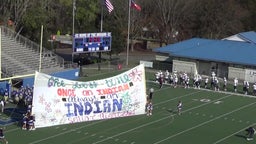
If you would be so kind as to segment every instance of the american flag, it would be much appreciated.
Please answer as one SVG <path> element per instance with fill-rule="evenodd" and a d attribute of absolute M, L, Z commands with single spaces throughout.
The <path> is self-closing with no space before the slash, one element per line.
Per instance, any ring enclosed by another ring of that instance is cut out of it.
<path fill-rule="evenodd" d="M 107 8 L 109 13 L 111 13 L 112 12 L 114 8 L 110 1 L 111 0 L 105 0 L 105 4 Z"/>

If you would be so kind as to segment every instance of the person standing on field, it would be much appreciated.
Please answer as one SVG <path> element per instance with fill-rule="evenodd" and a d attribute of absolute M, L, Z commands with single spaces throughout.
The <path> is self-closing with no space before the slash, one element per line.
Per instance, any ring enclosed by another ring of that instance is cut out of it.
<path fill-rule="evenodd" d="M 253 138 L 255 131 L 254 127 L 250 126 L 252 127 L 250 127 L 246 129 L 247 133 L 246 135 L 248 136 L 247 138 L 248 142 L 249 140 L 253 140 Z"/>
<path fill-rule="evenodd" d="M 182 110 L 182 106 L 183 106 L 181 101 L 179 101 L 177 105 L 178 116 L 179 115 L 181 115 Z"/>

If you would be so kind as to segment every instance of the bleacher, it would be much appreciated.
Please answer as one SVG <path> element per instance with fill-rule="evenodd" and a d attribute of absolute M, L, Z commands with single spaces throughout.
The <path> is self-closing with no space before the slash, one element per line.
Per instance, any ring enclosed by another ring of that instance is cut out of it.
<path fill-rule="evenodd" d="M 3 77 L 7 77 L 21 75 L 32 74 L 36 71 L 39 71 L 39 66 L 41 71 L 42 72 L 47 73 L 51 73 L 61 71 L 64 69 L 64 59 L 53 52 L 42 47 L 41 66 L 39 65 L 40 63 L 40 48 L 39 44 L 37 44 L 26 38 L 20 35 L 8 28 L 3 26 L 1 26 L 1 38 L 2 42 L 1 53 L 2 79 Z"/>

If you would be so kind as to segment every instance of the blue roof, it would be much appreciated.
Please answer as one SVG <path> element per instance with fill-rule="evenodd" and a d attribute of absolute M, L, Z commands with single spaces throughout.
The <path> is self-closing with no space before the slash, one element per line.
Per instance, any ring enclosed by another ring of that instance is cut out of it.
<path fill-rule="evenodd" d="M 193 38 L 188 40 L 158 48 L 152 50 L 155 52 L 163 53 L 167 53 L 171 56 L 182 57 L 187 58 L 204 60 L 221 62 L 238 64 L 247 65 L 251 65 L 256 66 L 256 45 L 252 43 L 241 42 L 237 41 L 219 40 L 206 39 L 198 38 Z"/>
<path fill-rule="evenodd" d="M 252 43 L 256 44 L 256 32 L 252 31 L 247 32 L 239 33 L 238 36 L 239 37 L 244 40 Z"/>

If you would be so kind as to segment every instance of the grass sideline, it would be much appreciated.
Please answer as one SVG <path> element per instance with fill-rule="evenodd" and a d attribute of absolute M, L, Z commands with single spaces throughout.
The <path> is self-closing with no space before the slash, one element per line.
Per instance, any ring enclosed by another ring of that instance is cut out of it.
<path fill-rule="evenodd" d="M 256 98 L 247 96 L 230 93 L 217 92 L 209 90 L 201 90 L 190 88 L 191 89 L 177 88 L 175 89 L 166 84 L 162 89 L 158 89 L 158 84 L 153 82 L 154 77 L 151 73 L 147 73 L 146 77 L 148 81 L 147 86 L 148 89 L 152 87 L 155 89 L 153 101 L 154 105 L 153 115 L 151 116 L 142 115 L 130 117 L 80 123 L 38 129 L 35 131 L 22 131 L 20 127 L 14 124 L 6 127 L 5 135 L 9 142 L 9 143 L 28 144 L 52 144 L 56 143 L 69 144 L 137 144 L 145 143 L 152 144 L 171 144 L 191 143 L 208 144 L 212 143 L 217 144 L 225 144 L 230 143 L 234 144 L 247 143 L 252 143 L 255 141 L 245 141 L 245 129 L 249 126 L 254 125 L 256 122 L 255 118 L 256 108 Z M 82 78 L 81 80 L 100 79 L 118 74 L 123 71 L 119 71 L 114 73 L 108 73 L 91 77 Z M 184 103 L 182 115 L 177 115 L 176 110 L 176 106 L 179 100 L 180 100 Z"/>

